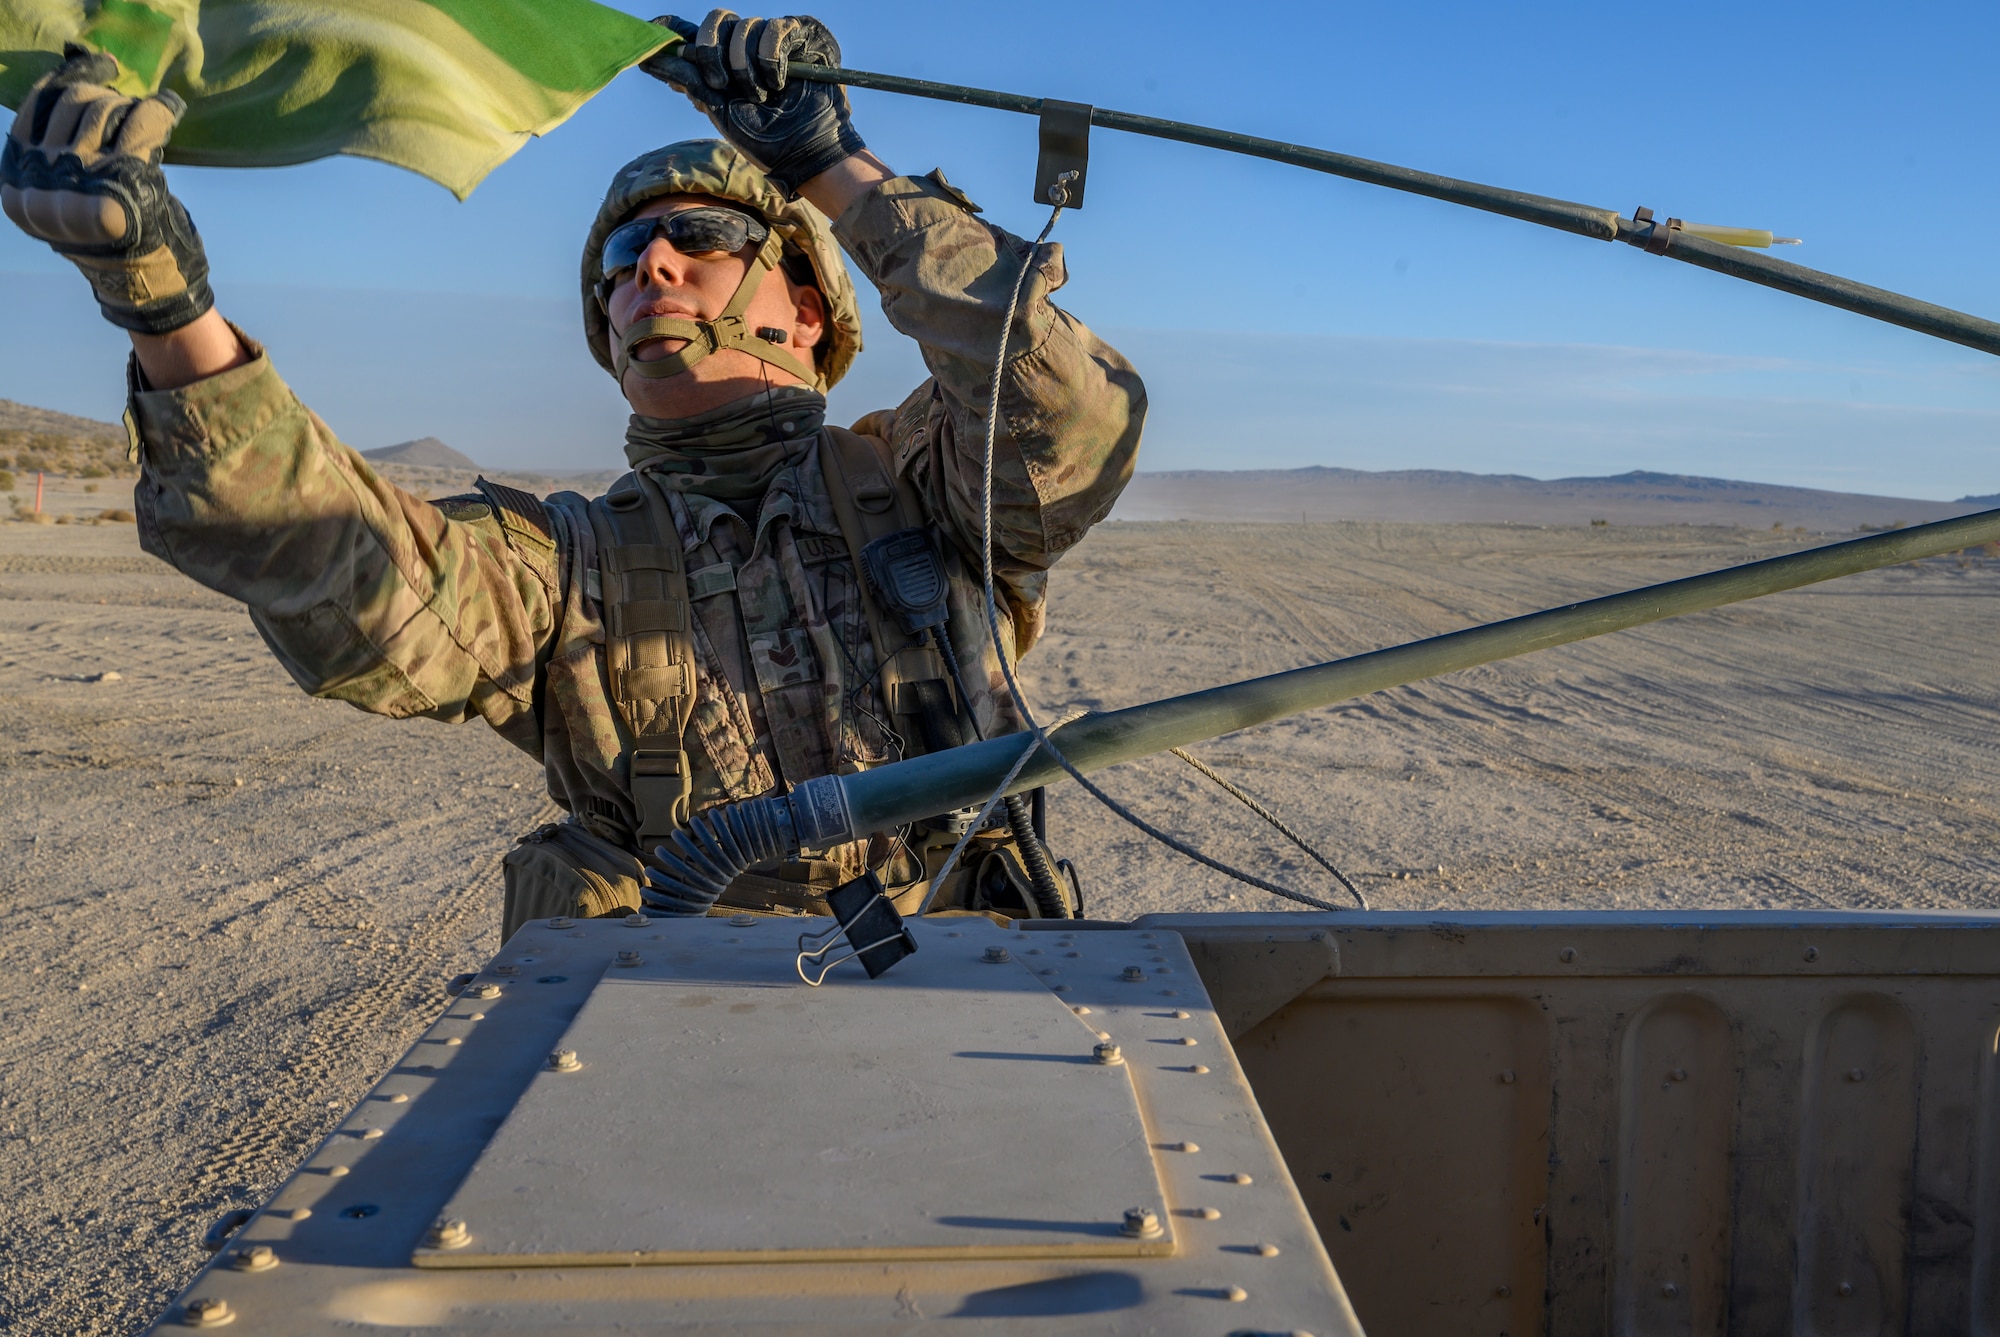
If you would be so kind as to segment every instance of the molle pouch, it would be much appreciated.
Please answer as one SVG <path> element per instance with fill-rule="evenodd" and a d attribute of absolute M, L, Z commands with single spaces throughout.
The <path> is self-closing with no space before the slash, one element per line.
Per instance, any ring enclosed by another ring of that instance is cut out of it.
<path fill-rule="evenodd" d="M 576 822 L 547 824 L 524 836 L 503 860 L 505 892 L 503 924 L 503 942 L 529 921 L 557 916 L 588 918 L 626 915 L 639 909 L 644 866 L 636 856 L 597 837 Z"/>

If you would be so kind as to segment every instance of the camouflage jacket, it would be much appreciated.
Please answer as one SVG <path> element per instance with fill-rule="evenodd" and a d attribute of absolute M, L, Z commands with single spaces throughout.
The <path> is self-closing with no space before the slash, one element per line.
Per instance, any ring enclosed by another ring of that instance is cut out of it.
<path fill-rule="evenodd" d="M 388 484 L 304 407 L 253 344 L 251 362 L 175 391 L 134 390 L 129 408 L 142 469 L 136 497 L 142 545 L 203 584 L 243 601 L 273 652 L 304 690 L 386 715 L 458 722 L 477 715 L 544 765 L 552 798 L 628 849 L 634 820 L 624 760 L 632 739 L 612 702 L 605 670 L 603 585 L 585 499 L 570 492 L 543 501 L 487 487 L 484 505 L 427 502 Z M 903 750 L 872 687 L 875 655 L 850 560 L 813 450 L 800 450 L 753 508 L 703 496 L 700 478 L 680 477 L 671 497 L 696 609 L 697 693 L 685 744 L 694 763 L 694 808 L 896 758 Z M 835 223 L 835 236 L 879 290 L 888 320 L 919 343 L 931 376 L 897 409 L 870 414 L 854 427 L 885 442 L 889 458 L 947 542 L 953 638 L 965 663 L 974 710 L 988 734 L 1016 729 L 984 621 L 978 557 L 984 418 L 1001 319 L 1027 243 L 975 218 L 960 195 L 934 176 L 885 181 Z M 1144 387 L 1127 361 L 1049 299 L 1066 278 L 1060 247 L 1047 247 L 1025 291 L 1010 340 L 996 444 L 994 545 L 1006 630 L 1018 654 L 1040 633 L 1050 564 L 1107 513 L 1134 467 L 1145 407 Z M 831 853 L 844 867 L 859 858 L 852 850 Z"/>

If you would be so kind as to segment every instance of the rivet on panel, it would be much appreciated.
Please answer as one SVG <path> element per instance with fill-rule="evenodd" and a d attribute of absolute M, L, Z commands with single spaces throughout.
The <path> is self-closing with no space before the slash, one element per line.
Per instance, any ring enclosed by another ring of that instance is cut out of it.
<path fill-rule="evenodd" d="M 512 963 L 495 966 L 493 973 L 498 976 L 505 977 L 518 976 L 521 967 Z"/>
<path fill-rule="evenodd" d="M 425 1242 L 430 1248 L 447 1249 L 460 1248 L 469 1243 L 471 1238 L 466 1222 L 458 1219 L 438 1218 L 426 1233 Z"/>
<path fill-rule="evenodd" d="M 551 929 L 569 929 L 572 925 L 573 921 L 570 917 L 562 916 L 557 916 L 549 918 L 548 925 Z"/>
<path fill-rule="evenodd" d="M 401 1092 L 397 1092 L 384 1097 L 387 1103 L 400 1104 L 409 1102 L 411 1098 L 408 1093 Z"/>
<path fill-rule="evenodd" d="M 1683 1068 L 1677 1067 L 1669 1071 L 1668 1076 L 1671 1081 L 1676 1083 L 1686 1081 L 1688 1077 L 1687 1071 Z"/>
<path fill-rule="evenodd" d="M 1196 1046 L 1199 1042 L 1195 1037 L 1176 1037 L 1170 1042 L 1182 1046 Z"/>
<path fill-rule="evenodd" d="M 1176 1009 L 1171 1014 L 1172 1018 L 1182 1020 L 1189 1019 L 1191 1014 L 1183 1009 Z"/>
<path fill-rule="evenodd" d="M 981 959 L 988 963 L 1006 963 L 1012 959 L 1007 948 L 997 945 L 992 945 L 985 948 Z"/>
<path fill-rule="evenodd" d="M 1819 949 L 1815 946 L 1809 946 L 1805 948 L 1803 955 L 1804 960 L 1810 963 L 1818 960 L 1820 955 Z"/>
<path fill-rule="evenodd" d="M 1181 1210 L 1180 1214 L 1191 1218 L 1212 1221 L 1220 1219 L 1222 1214 L 1219 1210 L 1212 1207 L 1195 1207 Z"/>
<path fill-rule="evenodd" d="M 1499 1079 L 1502 1084 L 1513 1084 L 1516 1080 L 1516 1074 L 1514 1070 L 1510 1068 L 1502 1070 L 1499 1075 Z"/>
<path fill-rule="evenodd" d="M 1846 1281 L 1841 1281 L 1836 1288 L 1836 1294 L 1842 1298 L 1848 1298 L 1852 1296 L 1855 1288 L 1852 1282 Z"/>
<path fill-rule="evenodd" d="M 639 927 L 648 926 L 651 922 L 650 917 L 642 913 L 635 912 L 625 917 L 622 922 L 629 927 Z"/>
<path fill-rule="evenodd" d="M 1256 1253 L 1261 1257 L 1277 1257 L 1281 1251 L 1279 1246 L 1267 1242 L 1258 1244 L 1255 1248 Z"/>
<path fill-rule="evenodd" d="M 1663 1298 L 1670 1299 L 1678 1298 L 1679 1288 L 1673 1281 L 1662 1282 L 1660 1293 Z"/>
<path fill-rule="evenodd" d="M 1206 1065 L 1198 1064 L 1188 1065 L 1185 1069 L 1188 1073 L 1199 1075 L 1208 1073 L 1210 1070 Z"/>
<path fill-rule="evenodd" d="M 1847 1081 L 1858 1083 L 1865 1080 L 1866 1074 L 1864 1070 L 1858 1067 L 1849 1070 L 1846 1074 Z"/>
<path fill-rule="evenodd" d="M 258 1272 L 270 1269 L 278 1265 L 278 1259 L 273 1249 L 269 1245 L 260 1244 L 234 1250 L 230 1257 L 230 1265 L 238 1271 Z"/>
<path fill-rule="evenodd" d="M 1080 1016 L 1089 1015 L 1093 1012 L 1090 1007 L 1083 1005 L 1075 1005 L 1072 1010 L 1075 1014 Z"/>
<path fill-rule="evenodd" d="M 1240 1286 L 1232 1285 L 1224 1288 L 1220 1293 L 1223 1299 L 1233 1302 L 1239 1302 L 1246 1301 L 1249 1297 L 1247 1290 Z"/>
<path fill-rule="evenodd" d="M 1126 1209 L 1123 1214 L 1122 1232 L 1129 1237 L 1140 1238 L 1156 1238 L 1163 1232 L 1157 1214 L 1150 1208 L 1135 1207 Z"/>
<path fill-rule="evenodd" d="M 1243 1172 L 1237 1172 L 1226 1177 L 1226 1182 L 1238 1185 L 1248 1185 L 1254 1182 L 1252 1176 Z"/>
<path fill-rule="evenodd" d="M 1200 1145 L 1192 1141 L 1179 1142 L 1162 1144 L 1161 1149 L 1166 1151 L 1184 1153 L 1195 1153 L 1200 1151 Z"/>
<path fill-rule="evenodd" d="M 1511 1286 L 1506 1284 L 1502 1284 L 1495 1287 L 1494 1293 L 1497 1298 L 1510 1298 L 1512 1293 Z"/>
<path fill-rule="evenodd" d="M 474 986 L 466 991 L 468 995 L 481 999 L 490 999 L 499 997 L 501 993 L 500 985 L 490 983 L 483 983 Z"/>
<path fill-rule="evenodd" d="M 1577 952 L 1575 948 L 1571 947 L 1564 947 L 1559 952 L 1559 959 L 1564 963 L 1573 963 L 1577 958 Z"/>
<path fill-rule="evenodd" d="M 558 1072 L 575 1072 L 582 1066 L 577 1052 L 573 1049 L 562 1048 L 551 1052 L 546 1063 L 550 1070 Z"/>
<path fill-rule="evenodd" d="M 222 1326 L 234 1321 L 235 1315 L 226 1301 L 220 1298 L 204 1297 L 191 1300 L 184 1306 L 184 1323 L 191 1327 L 204 1328 Z"/>
<path fill-rule="evenodd" d="M 757 916 L 746 914 L 730 916 L 729 922 L 731 926 L 740 928 L 754 926 L 757 922 Z"/>

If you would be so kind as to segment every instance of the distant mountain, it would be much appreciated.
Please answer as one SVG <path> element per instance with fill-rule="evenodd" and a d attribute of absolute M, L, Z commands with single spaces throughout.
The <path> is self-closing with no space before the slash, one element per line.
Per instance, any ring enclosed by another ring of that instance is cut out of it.
<path fill-rule="evenodd" d="M 445 469 L 479 470 L 481 466 L 467 456 L 433 436 L 359 452 L 366 459 L 376 462 Z"/>
<path fill-rule="evenodd" d="M 76 438 L 101 439 L 123 443 L 126 434 L 121 426 L 32 406 L 0 398 L 0 431 L 26 432 Z"/>
<path fill-rule="evenodd" d="M 1958 499 L 1958 504 L 1985 509 L 2000 507 L 2000 493 L 1974 496 L 1966 496 Z"/>
<path fill-rule="evenodd" d="M 1112 515 L 1121 520 L 1175 519 L 1278 522 L 1362 520 L 1426 523 L 1464 522 L 1583 525 L 1597 519 L 1620 525 L 1693 524 L 1834 531 L 1928 522 L 2000 504 L 2000 497 L 1936 502 L 1642 471 L 1612 476 L 1542 480 L 1519 475 L 1489 475 L 1437 470 L 1366 471 L 1323 466 L 1289 470 L 1203 470 L 1142 472 L 1133 479 Z"/>

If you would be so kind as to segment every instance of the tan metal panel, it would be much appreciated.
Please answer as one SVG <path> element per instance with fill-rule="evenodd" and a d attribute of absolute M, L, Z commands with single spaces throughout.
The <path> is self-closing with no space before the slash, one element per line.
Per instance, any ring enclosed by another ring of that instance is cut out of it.
<path fill-rule="evenodd" d="M 1892 1337 L 1903 1332 L 1906 1295 L 1904 1284 L 1915 1133 L 1915 1088 L 1919 1059 L 1917 1039 L 1905 1008 L 1883 994 L 1861 994 L 1841 1000 L 1819 1019 L 1806 1057 L 1798 1236 L 1801 1243 L 1795 1331 L 1803 1337 Z"/>
<path fill-rule="evenodd" d="M 1238 1053 L 1332 1258 L 1366 1326 L 1386 1334 L 1536 1333 L 1542 1330 L 1542 1280 L 1546 1267 L 1543 1204 L 1547 1173 L 1550 1095 L 1546 1023 L 1538 1007 L 1515 996 L 1413 998 L 1375 989 L 1331 1000 L 1316 991 L 1238 1040 Z"/>
<path fill-rule="evenodd" d="M 1549 1127 L 1539 1195 L 1546 1267 L 1535 1281 L 1532 1318 L 1507 1317 L 1508 1331 L 1586 1337 L 1607 1333 L 2000 1333 L 2000 915 L 1971 912 L 1724 912 L 1681 914 L 1479 912 L 1150 916 L 1138 922 L 1183 933 L 1200 967 L 1251 1002 L 1230 973 L 1260 929 L 1297 939 L 1324 928 L 1339 953 L 1327 975 L 1238 1040 L 1267 1118 L 1366 1325 L 1378 1333 L 1497 1332 L 1491 1298 L 1471 1292 L 1461 1270 L 1431 1265 L 1441 1252 L 1480 1269 L 1491 1256 L 1457 1242 L 1465 1205 L 1521 1198 L 1520 1164 L 1496 1137 L 1490 1105 L 1437 1073 L 1464 1059 L 1465 1036 L 1438 1037 L 1426 1020 L 1465 1006 L 1501 1012 L 1509 1002 L 1539 1016 Z M 1375 1212 L 1375 1236 L 1360 1241 L 1327 1196 L 1344 1175 L 1369 1184 L 1377 1166 L 1391 1166 L 1402 1212 Z M 1346 1025 L 1363 1008 L 1407 1008 L 1409 1015 Z M 1389 1076 L 1423 1074 L 1424 1101 Z M 1661 1068 L 1685 1067 L 1689 1078 L 1663 1090 Z"/>
<path fill-rule="evenodd" d="M 1685 1337 L 1726 1332 L 1729 1275 L 1733 1128 L 1737 1086 L 1727 1017 L 1712 1000 L 1689 992 L 1661 997 L 1641 1011 L 1627 1029 L 1620 1080 L 1620 1136 L 1616 1238 L 1615 1331 L 1635 1337 Z"/>

